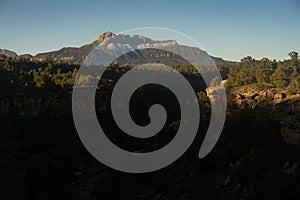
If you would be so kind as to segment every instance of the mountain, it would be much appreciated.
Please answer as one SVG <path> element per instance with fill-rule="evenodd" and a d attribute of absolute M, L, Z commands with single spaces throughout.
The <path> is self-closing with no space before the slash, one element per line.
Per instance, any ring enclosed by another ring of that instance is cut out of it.
<path fill-rule="evenodd" d="M 190 64 L 185 60 L 183 58 L 187 59 L 194 64 L 212 64 L 212 59 L 217 64 L 223 64 L 231 61 L 226 61 L 221 58 L 211 57 L 207 52 L 200 49 L 196 47 L 192 47 L 178 44 L 175 40 L 165 40 L 161 41 L 155 40 L 139 35 L 132 35 L 134 36 L 120 34 L 106 40 L 97 46 L 93 50 L 89 55 L 90 63 L 105 63 L 115 59 L 112 58 L 118 58 L 116 63 L 121 64 L 125 64 L 133 65 L 131 64 L 156 63 L 164 63 L 170 65 L 178 65 L 185 66 Z M 123 55 L 120 58 L 119 55 Z M 179 55 L 183 57 L 177 56 Z"/>
<path fill-rule="evenodd" d="M 208 53 L 195 47 L 190 47 L 178 44 L 176 41 L 172 40 L 157 41 L 140 35 L 135 35 L 131 36 L 127 35 L 116 35 L 111 32 L 106 32 L 100 35 L 98 39 L 91 43 L 78 48 L 74 47 L 66 47 L 56 51 L 38 54 L 32 58 L 38 60 L 43 60 L 49 58 L 58 61 L 63 61 L 75 63 L 79 63 L 83 62 L 87 55 L 93 50 L 93 53 L 105 53 L 107 60 L 115 55 L 108 55 L 113 50 L 119 52 L 126 52 L 129 50 L 145 48 L 151 48 L 148 50 L 137 50 L 129 53 L 118 59 L 118 62 L 122 64 L 133 64 L 132 61 L 140 61 L 138 60 L 149 61 L 166 60 L 167 58 L 169 61 L 171 56 L 175 63 L 168 63 L 171 64 L 178 64 L 182 63 L 182 59 L 178 58 L 174 59 L 173 58 L 175 55 L 169 52 L 157 50 L 156 48 L 164 47 L 164 49 L 168 48 L 167 49 L 172 52 L 184 52 L 184 57 L 201 59 L 201 62 L 209 63 L 208 58 L 211 57 L 216 64 L 223 64 L 231 61 L 226 61 L 221 58 L 213 57 L 207 54 Z"/>
<path fill-rule="evenodd" d="M 78 63 L 82 62 L 89 52 L 102 42 L 107 39 L 110 38 L 115 35 L 114 33 L 110 32 L 105 32 L 104 34 L 100 35 L 98 39 L 95 41 L 91 43 L 78 48 L 74 47 L 65 47 L 57 51 L 50 52 L 44 53 L 40 53 L 35 56 L 34 55 L 34 59 L 39 60 L 43 60 L 47 58 L 49 58 L 58 61 L 65 61 L 69 62 Z"/>
<path fill-rule="evenodd" d="M 0 49 L 0 55 L 5 55 L 7 57 L 16 58 L 18 56 L 15 52 L 5 49 Z"/>
<path fill-rule="evenodd" d="M 40 53 L 34 56 L 28 54 L 18 55 L 12 51 L 4 49 L 0 49 L 0 54 L 13 58 L 24 58 L 32 60 L 42 61 L 47 59 L 51 59 L 55 61 L 61 61 L 73 63 L 82 63 L 89 53 L 101 55 L 101 59 L 105 59 L 109 60 L 115 56 L 113 52 L 130 52 L 120 57 L 115 62 L 121 65 L 151 62 L 162 62 L 169 65 L 189 65 L 186 61 L 174 53 L 179 53 L 190 60 L 206 64 L 211 62 L 211 57 L 216 64 L 235 63 L 231 61 L 226 61 L 221 58 L 210 56 L 207 52 L 195 47 L 191 47 L 179 44 L 173 40 L 165 40 L 161 41 L 155 40 L 139 35 L 121 35 L 123 34 L 116 35 L 111 32 L 105 32 L 94 41 L 81 47 L 65 47 L 59 50 L 50 52 Z M 161 48 L 169 50 L 168 51 L 160 50 Z M 132 50 L 137 49 L 139 50 L 132 51 Z"/>

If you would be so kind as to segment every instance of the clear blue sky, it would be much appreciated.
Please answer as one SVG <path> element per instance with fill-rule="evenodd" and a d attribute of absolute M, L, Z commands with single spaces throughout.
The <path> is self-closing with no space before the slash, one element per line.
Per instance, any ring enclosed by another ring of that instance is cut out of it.
<path fill-rule="evenodd" d="M 123 0 L 105 1 L 74 1 L 53 0 L 49 1 L 37 0 L 0 0 L 0 47 L 15 51 L 19 54 L 27 53 L 34 54 L 54 50 L 67 46 L 80 46 L 95 40 L 102 32 L 111 31 L 117 33 L 129 29 L 148 26 L 163 27 L 177 30 L 186 34 L 197 40 L 211 55 L 218 56 L 231 60 L 239 60 L 246 55 L 250 55 L 258 59 L 265 57 L 276 59 L 286 59 L 289 51 L 294 50 L 300 52 L 300 0 L 250 0 L 246 1 L 240 0 L 201 1 L 151 0 L 127 1 Z"/>

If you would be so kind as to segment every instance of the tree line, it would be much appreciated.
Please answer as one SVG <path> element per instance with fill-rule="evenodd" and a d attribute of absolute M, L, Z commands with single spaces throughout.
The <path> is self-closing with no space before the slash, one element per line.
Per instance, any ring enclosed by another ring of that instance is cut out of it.
<path fill-rule="evenodd" d="M 77 73 L 80 66 L 76 64 L 74 64 L 63 62 L 55 62 L 49 59 L 42 61 L 31 61 L 28 59 L 22 58 L 16 59 L 8 58 L 3 55 L 0 55 L 0 88 L 2 92 L 13 91 L 18 90 L 22 90 L 26 88 L 42 88 L 46 87 L 48 89 L 69 89 L 73 86 L 75 79 Z"/>
<path fill-rule="evenodd" d="M 292 94 L 300 93 L 300 67 L 299 56 L 297 52 L 293 51 L 289 53 L 290 59 L 280 61 L 263 58 L 261 60 L 257 60 L 249 56 L 242 58 L 240 62 L 227 64 L 217 65 L 220 71 L 223 79 L 227 79 L 226 86 L 231 87 L 253 84 L 259 88 L 279 88 L 286 89 Z M 0 55 L 0 87 L 2 92 L 5 91 L 18 88 L 21 89 L 28 87 L 41 88 L 45 88 L 49 89 L 53 88 L 62 89 L 71 89 L 74 83 L 80 65 L 64 62 L 55 62 L 50 59 L 43 61 L 31 61 L 25 58 L 14 59 L 5 57 L 4 55 Z M 175 69 L 187 74 L 187 69 L 190 69 L 190 66 L 186 68 L 175 66 Z M 128 70 L 121 68 L 116 68 L 115 73 L 123 73 Z M 189 72 L 194 73 L 195 69 Z"/>
<path fill-rule="evenodd" d="M 295 94 L 300 92 L 300 67 L 299 56 L 297 52 L 293 51 L 289 53 L 290 59 L 282 61 L 272 60 L 267 58 L 263 58 L 260 60 L 256 60 L 250 56 L 244 57 L 238 64 L 231 66 L 226 84 L 228 87 L 241 86 L 249 84 L 253 84 L 260 88 L 278 88 L 287 89 L 291 94 Z"/>

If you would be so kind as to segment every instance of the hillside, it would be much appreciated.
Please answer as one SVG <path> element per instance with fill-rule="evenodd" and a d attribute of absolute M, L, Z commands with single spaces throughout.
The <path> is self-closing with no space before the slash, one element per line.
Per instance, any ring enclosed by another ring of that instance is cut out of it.
<path fill-rule="evenodd" d="M 5 55 L 7 57 L 16 58 L 17 56 L 18 55 L 14 52 L 6 49 L 0 49 L 0 55 Z"/>

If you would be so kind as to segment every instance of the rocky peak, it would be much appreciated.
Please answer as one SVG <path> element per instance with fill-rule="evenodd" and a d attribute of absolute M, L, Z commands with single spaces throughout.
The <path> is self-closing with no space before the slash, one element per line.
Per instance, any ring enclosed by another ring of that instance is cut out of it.
<path fill-rule="evenodd" d="M 111 32 L 106 32 L 104 33 L 98 37 L 97 42 L 99 43 L 103 42 L 103 41 L 108 39 L 114 36 L 115 36 L 115 34 Z"/>

